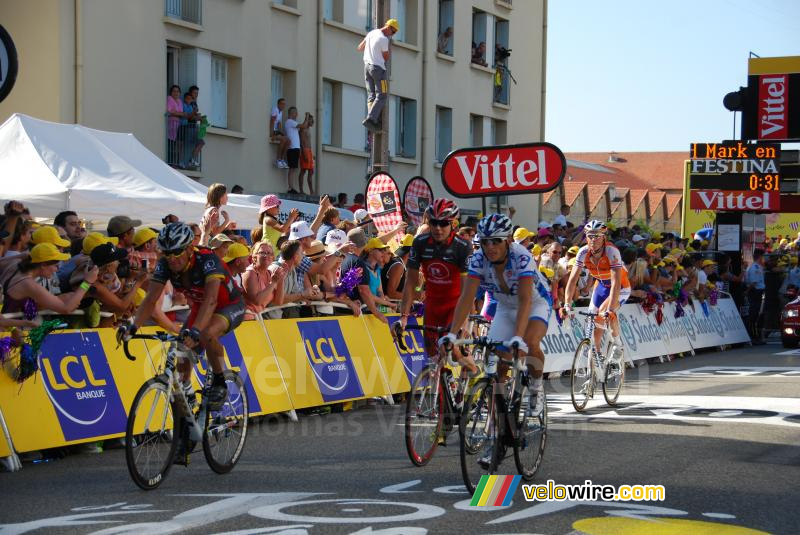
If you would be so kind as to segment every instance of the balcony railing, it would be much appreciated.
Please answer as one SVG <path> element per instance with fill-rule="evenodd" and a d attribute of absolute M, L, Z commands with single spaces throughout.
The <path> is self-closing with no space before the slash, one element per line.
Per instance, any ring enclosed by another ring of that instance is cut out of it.
<path fill-rule="evenodd" d="M 202 167 L 202 149 L 204 145 L 204 127 L 197 122 L 190 122 L 180 118 L 167 116 L 165 120 L 166 144 L 166 163 L 173 167 L 186 170 L 201 171 Z"/>
<path fill-rule="evenodd" d="M 165 0 L 165 15 L 169 17 L 200 25 L 202 24 L 202 0 Z"/>

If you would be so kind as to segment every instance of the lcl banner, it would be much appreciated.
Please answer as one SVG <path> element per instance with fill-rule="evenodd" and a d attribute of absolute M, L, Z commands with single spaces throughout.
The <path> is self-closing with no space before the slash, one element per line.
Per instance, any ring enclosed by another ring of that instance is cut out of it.
<path fill-rule="evenodd" d="M 794 57 L 755 58 L 749 59 L 747 96 L 742 118 L 742 136 L 746 140 L 800 141 L 800 77 L 800 56 Z"/>
<path fill-rule="evenodd" d="M 557 187 L 564 178 L 566 170 L 566 160 L 560 149 L 550 143 L 532 143 L 526 144 L 459 149 L 450 153 L 445 159 L 442 165 L 441 175 L 444 187 L 453 195 L 460 198 L 481 197 L 488 195 L 507 195 L 541 193 L 549 191 Z"/>

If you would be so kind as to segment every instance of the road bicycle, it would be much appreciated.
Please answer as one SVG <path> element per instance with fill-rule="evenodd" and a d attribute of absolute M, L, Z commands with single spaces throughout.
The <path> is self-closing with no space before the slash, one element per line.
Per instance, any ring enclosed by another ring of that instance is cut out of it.
<path fill-rule="evenodd" d="M 470 494 L 474 493 L 483 475 L 496 474 L 509 449 L 513 449 L 514 461 L 518 472 L 526 482 L 533 479 L 541 464 L 547 441 L 547 410 L 546 397 L 543 410 L 537 415 L 529 414 L 529 385 L 532 381 L 528 374 L 524 359 L 517 358 L 517 347 L 511 348 L 512 360 L 501 359 L 496 351 L 510 351 L 503 342 L 481 338 L 455 340 L 454 345 L 468 344 L 484 348 L 487 356 L 486 364 L 487 376 L 479 381 L 466 395 L 459 426 L 461 471 L 464 483 Z M 494 369 L 498 362 L 510 367 L 511 375 L 505 380 L 496 373 Z"/>
<path fill-rule="evenodd" d="M 448 435 L 455 430 L 460 418 L 465 391 L 470 382 L 477 379 L 466 377 L 455 377 L 452 369 L 460 365 L 452 359 L 452 352 L 440 351 L 439 358 L 425 367 L 415 378 L 406 401 L 405 422 L 405 440 L 408 456 L 414 465 L 423 466 L 429 462 L 439 445 L 446 445 Z M 450 331 L 446 328 L 420 325 L 407 325 L 406 330 L 422 330 L 434 332 L 439 336 Z M 400 348 L 406 350 L 399 323 L 395 323 L 393 334 Z M 481 369 L 481 362 L 476 360 L 476 365 Z"/>
<path fill-rule="evenodd" d="M 606 347 L 605 357 L 594 344 L 594 335 L 597 313 L 579 311 L 578 314 L 587 317 L 584 329 L 584 336 L 576 349 L 572 364 L 570 376 L 572 404 L 576 411 L 583 412 L 589 400 L 593 397 L 598 379 L 602 382 L 603 394 L 608 405 L 616 406 L 625 378 L 625 363 L 624 355 L 617 359 L 612 357 L 617 346 L 610 340 L 609 329 L 605 328 L 600 347 Z"/>
<path fill-rule="evenodd" d="M 238 461 L 245 445 L 248 425 L 248 402 L 243 381 L 234 370 L 224 370 L 228 394 L 220 410 L 209 410 L 208 400 L 203 393 L 213 382 L 213 373 L 204 356 L 199 357 L 205 369 L 204 389 L 187 395 L 182 388 L 176 366 L 178 359 L 186 358 L 198 365 L 198 355 L 181 343 L 182 337 L 162 332 L 152 334 L 133 334 L 130 339 L 153 340 L 160 342 L 162 353 L 167 356 L 163 369 L 142 385 L 135 396 L 129 412 L 125 441 L 127 467 L 134 482 L 145 491 L 159 487 L 174 463 L 188 465 L 189 456 L 200 441 L 207 462 L 211 469 L 218 474 L 230 472 Z M 123 345 L 127 359 L 136 360 L 129 350 L 129 339 Z M 195 402 L 199 394 L 200 404 Z"/>

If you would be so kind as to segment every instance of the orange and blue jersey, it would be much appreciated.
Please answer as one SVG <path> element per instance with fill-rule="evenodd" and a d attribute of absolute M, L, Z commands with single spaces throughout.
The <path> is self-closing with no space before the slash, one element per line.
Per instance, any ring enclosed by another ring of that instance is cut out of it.
<path fill-rule="evenodd" d="M 588 245 L 581 247 L 577 254 L 575 265 L 579 268 L 586 268 L 591 276 L 597 280 L 599 284 L 610 287 L 613 274 L 613 270 L 620 270 L 621 274 L 621 288 L 629 288 L 630 284 L 625 266 L 621 258 L 621 255 L 618 249 L 612 245 L 606 244 L 602 253 L 599 259 L 593 260 Z"/>

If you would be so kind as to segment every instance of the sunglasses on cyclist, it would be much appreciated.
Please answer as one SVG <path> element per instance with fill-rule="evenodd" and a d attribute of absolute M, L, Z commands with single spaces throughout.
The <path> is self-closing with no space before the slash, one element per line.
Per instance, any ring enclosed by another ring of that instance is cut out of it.
<path fill-rule="evenodd" d="M 432 226 L 436 226 L 442 228 L 451 226 L 451 221 L 449 220 L 431 219 L 428 223 Z"/>
<path fill-rule="evenodd" d="M 587 240 L 592 239 L 596 239 L 605 236 L 602 234 L 587 234 L 586 236 Z"/>
<path fill-rule="evenodd" d="M 480 240 L 480 242 L 482 246 L 491 245 L 499 245 L 505 241 L 506 241 L 506 238 L 485 238 Z"/>
<path fill-rule="evenodd" d="M 183 248 L 185 249 L 163 251 L 164 256 L 168 258 L 176 258 L 182 255 L 186 250 L 186 248 Z"/>

